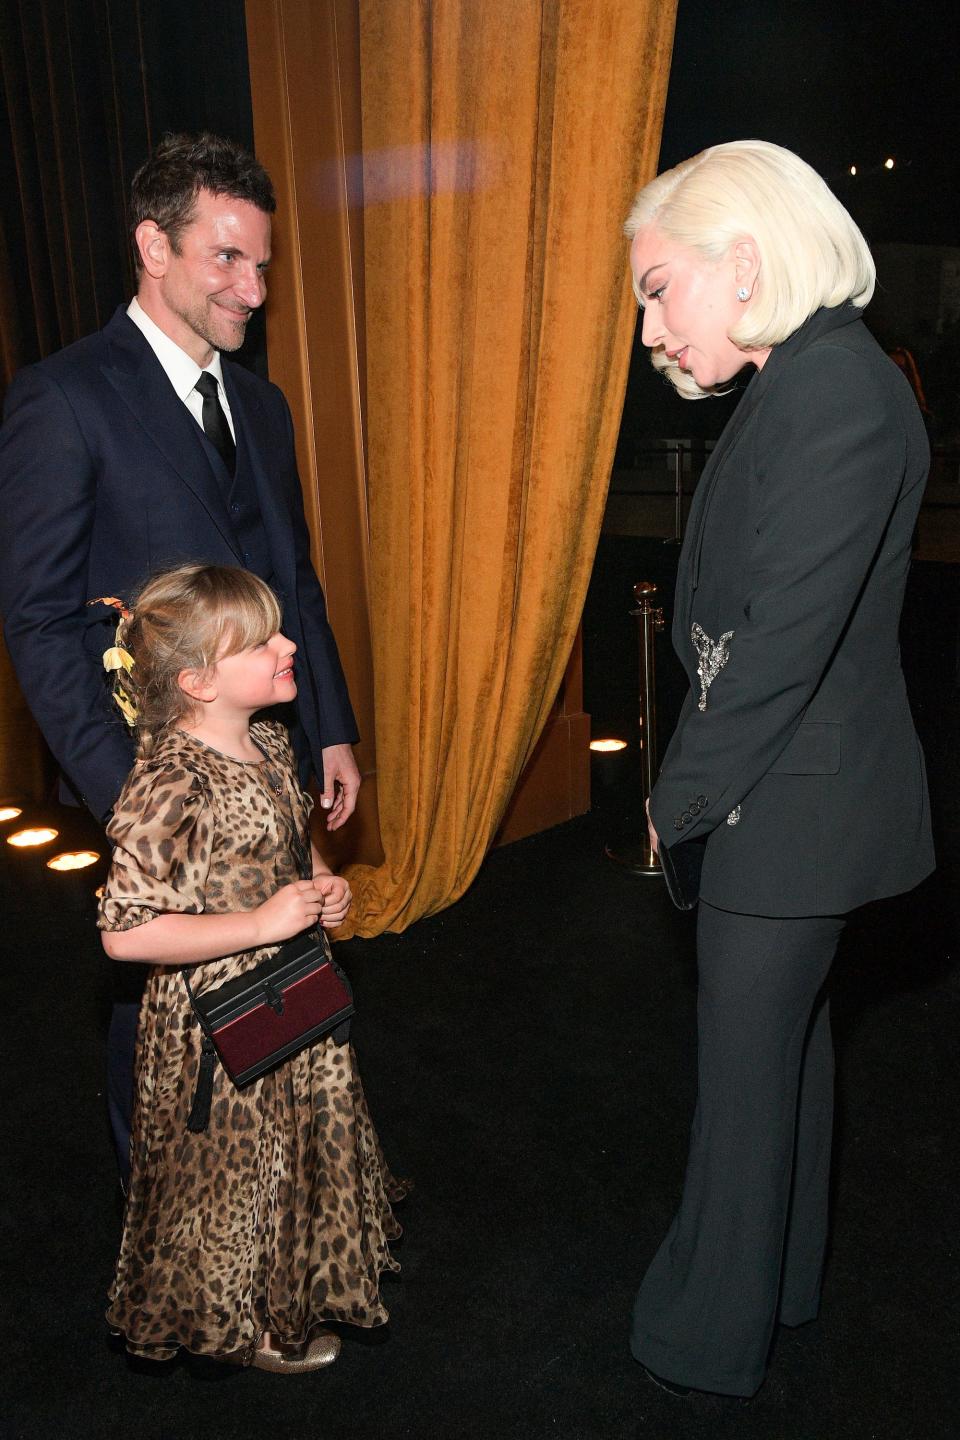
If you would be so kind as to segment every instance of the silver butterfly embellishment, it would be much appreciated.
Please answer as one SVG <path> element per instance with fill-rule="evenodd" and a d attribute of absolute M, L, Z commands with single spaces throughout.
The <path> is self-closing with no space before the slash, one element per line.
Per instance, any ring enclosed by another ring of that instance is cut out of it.
<path fill-rule="evenodd" d="M 726 664 L 730 656 L 729 643 L 734 637 L 735 631 L 724 632 L 715 643 L 698 623 L 694 622 L 691 631 L 691 639 L 698 656 L 698 674 L 701 684 L 701 694 L 697 705 L 702 713 L 707 707 L 707 693 L 711 684 Z M 741 808 L 738 804 L 727 817 L 727 824 L 732 827 L 739 823 L 741 816 Z"/>
<path fill-rule="evenodd" d="M 730 657 L 729 643 L 734 637 L 735 631 L 725 632 L 714 642 L 698 623 L 694 622 L 691 629 L 691 639 L 698 657 L 698 674 L 701 686 L 698 708 L 702 713 L 707 707 L 707 694 L 710 686 L 727 663 Z"/>

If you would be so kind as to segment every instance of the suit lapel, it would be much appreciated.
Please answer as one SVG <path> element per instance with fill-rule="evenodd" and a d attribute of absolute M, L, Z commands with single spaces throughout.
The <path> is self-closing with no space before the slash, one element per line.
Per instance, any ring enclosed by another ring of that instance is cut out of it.
<path fill-rule="evenodd" d="M 768 365 L 752 377 L 737 407 L 716 444 L 697 490 L 697 498 L 702 497 L 690 551 L 692 590 L 697 589 L 705 524 L 710 505 L 715 495 L 719 478 L 726 463 L 737 446 L 769 383 L 767 374 Z"/>
<path fill-rule="evenodd" d="M 673 632 L 673 644 L 683 654 L 689 637 L 693 599 L 699 580 L 700 557 L 706 517 L 724 465 L 742 434 L 750 416 L 756 408 L 758 389 L 764 370 L 754 375 L 737 407 L 720 436 L 705 466 L 693 497 L 678 565 L 677 594 Z"/>
<path fill-rule="evenodd" d="M 279 583 L 292 589 L 295 583 L 293 572 L 294 542 L 291 518 L 276 484 L 271 481 L 270 468 L 266 458 L 269 441 L 269 428 L 259 400 L 245 373 L 238 367 L 225 360 L 223 364 L 224 383 L 237 434 L 238 448 L 243 447 L 254 479 L 261 515 L 269 546 L 274 573 Z"/>
<path fill-rule="evenodd" d="M 678 567 L 677 595 L 672 639 L 675 647 L 682 656 L 688 652 L 693 600 L 699 581 L 700 562 L 706 518 L 723 468 L 774 380 L 794 357 L 823 335 L 859 320 L 862 312 L 849 303 L 838 307 L 818 310 L 783 343 L 774 347 L 763 368 L 754 375 L 733 415 L 721 435 L 705 467 L 693 499 Z"/>
<path fill-rule="evenodd" d="M 103 330 L 109 344 L 109 360 L 103 367 L 105 376 L 155 446 L 208 512 L 211 520 L 239 561 L 240 557 L 221 491 L 206 454 L 199 427 L 175 392 L 146 339 L 121 307 Z"/>

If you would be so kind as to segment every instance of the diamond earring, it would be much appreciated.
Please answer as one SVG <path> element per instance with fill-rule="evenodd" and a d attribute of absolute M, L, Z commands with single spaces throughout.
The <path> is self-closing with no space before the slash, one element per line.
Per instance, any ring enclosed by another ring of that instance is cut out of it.
<path fill-rule="evenodd" d="M 749 292 L 745 287 L 742 286 L 737 289 L 736 294 L 737 299 L 742 303 L 747 301 L 750 297 Z"/>

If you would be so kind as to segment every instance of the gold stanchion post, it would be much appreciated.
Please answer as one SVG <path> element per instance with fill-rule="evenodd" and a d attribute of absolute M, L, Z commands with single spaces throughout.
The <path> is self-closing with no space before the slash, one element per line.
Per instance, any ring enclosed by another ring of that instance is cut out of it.
<path fill-rule="evenodd" d="M 630 612 L 638 621 L 639 659 L 639 724 L 641 771 L 641 835 L 635 838 L 606 844 L 604 853 L 613 861 L 632 873 L 639 875 L 657 875 L 661 873 L 659 861 L 650 844 L 646 829 L 646 803 L 651 794 L 657 771 L 656 734 L 656 689 L 655 634 L 664 627 L 663 609 L 652 602 L 658 588 L 652 582 L 642 581 L 634 585 L 633 591 L 637 606 Z"/>

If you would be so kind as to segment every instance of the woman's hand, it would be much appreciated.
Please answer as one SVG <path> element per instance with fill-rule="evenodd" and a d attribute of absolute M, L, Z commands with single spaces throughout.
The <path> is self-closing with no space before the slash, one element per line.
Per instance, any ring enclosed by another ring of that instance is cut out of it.
<path fill-rule="evenodd" d="M 352 902 L 352 894 L 348 883 L 344 877 L 331 874 L 315 875 L 313 882 L 322 895 L 322 905 L 320 913 L 320 922 L 323 928 L 329 930 L 336 929 L 346 917 Z"/>
<path fill-rule="evenodd" d="M 659 845 L 659 837 L 650 817 L 649 798 L 645 803 L 645 807 L 647 823 L 649 841 L 652 852 L 655 857 L 658 853 Z"/>
<path fill-rule="evenodd" d="M 278 943 L 292 938 L 317 923 L 324 905 L 325 895 L 320 883 L 337 877 L 320 876 L 316 879 L 295 881 L 283 887 L 254 910 L 258 946 Z"/>

